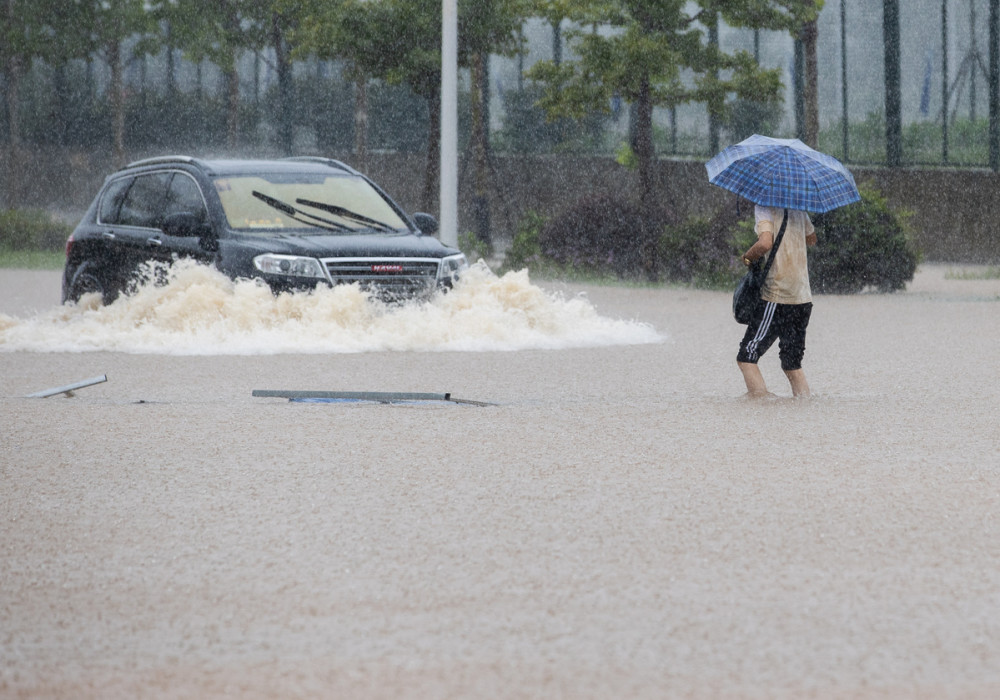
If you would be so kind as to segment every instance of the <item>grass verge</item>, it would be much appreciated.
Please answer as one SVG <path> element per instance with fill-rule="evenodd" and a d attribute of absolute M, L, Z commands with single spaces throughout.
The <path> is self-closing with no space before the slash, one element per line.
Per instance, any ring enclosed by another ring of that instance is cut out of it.
<path fill-rule="evenodd" d="M 57 270 L 62 269 L 65 259 L 65 254 L 61 251 L 21 250 L 0 249 L 0 268 L 11 268 L 45 270 Z"/>
<path fill-rule="evenodd" d="M 987 280 L 1000 279 L 1000 266 L 990 266 L 981 269 L 969 270 L 950 270 L 945 273 L 945 278 L 953 280 Z"/>

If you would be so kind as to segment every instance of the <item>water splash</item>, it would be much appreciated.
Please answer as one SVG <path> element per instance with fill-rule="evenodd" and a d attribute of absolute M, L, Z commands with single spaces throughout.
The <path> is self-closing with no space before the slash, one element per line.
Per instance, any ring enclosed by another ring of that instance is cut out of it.
<path fill-rule="evenodd" d="M 0 351 L 71 352 L 98 351 L 182 355 L 260 355 L 284 353 L 347 353 L 389 351 L 504 351 L 656 343 L 664 339 L 650 324 L 601 317 L 583 295 L 570 298 L 533 286 L 526 271 L 508 273 L 499 278 L 483 265 L 472 266 L 452 291 L 427 301 L 388 305 L 375 300 L 353 285 L 318 289 L 312 292 L 274 295 L 265 285 L 247 280 L 233 281 L 212 268 L 182 260 L 165 271 L 166 284 L 147 283 L 108 306 L 101 306 L 96 295 L 86 295 L 78 304 L 59 307 L 25 319 L 0 314 Z"/>

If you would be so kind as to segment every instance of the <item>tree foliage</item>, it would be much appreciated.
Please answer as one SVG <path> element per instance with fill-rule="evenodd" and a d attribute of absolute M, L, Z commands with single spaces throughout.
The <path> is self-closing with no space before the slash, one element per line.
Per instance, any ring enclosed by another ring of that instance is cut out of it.
<path fill-rule="evenodd" d="M 552 118 L 568 116 L 579 118 L 594 109 L 607 110 L 612 98 L 618 97 L 636 104 L 638 114 L 636 142 L 641 191 L 644 201 L 652 199 L 652 107 L 673 107 L 688 103 L 703 103 L 713 117 L 722 117 L 731 97 L 769 101 L 779 101 L 781 86 L 779 70 L 763 70 L 749 53 L 742 51 L 727 53 L 705 39 L 709 29 L 720 16 L 732 25 L 791 30 L 818 11 L 819 0 L 665 0 L 654 4 L 643 0 L 578 0 L 571 3 L 558 0 L 536 0 L 536 12 L 550 20 L 564 13 L 577 27 L 567 33 L 578 59 L 565 62 L 541 61 L 528 74 L 547 88 L 540 102 Z M 599 25 L 608 31 L 595 31 Z"/>
<path fill-rule="evenodd" d="M 0 0 L 4 3 L 0 8 L 0 74 L 3 78 L 5 86 L 5 102 L 10 141 L 15 148 L 19 145 L 20 139 L 19 91 L 22 73 L 35 56 L 41 55 L 50 42 L 42 31 L 44 24 L 44 17 L 38 4 L 32 0 Z"/>
<path fill-rule="evenodd" d="M 320 0 L 304 0 L 303 21 L 296 36 L 299 52 L 330 59 L 346 59 L 355 75 L 396 84 L 405 84 L 426 100 L 430 127 L 423 204 L 426 209 L 432 208 L 438 178 L 438 146 L 440 135 L 441 27 L 441 0 L 382 0 L 378 2 L 363 0 L 342 0 L 335 2 Z M 459 65 L 469 66 L 474 56 L 483 53 L 509 53 L 517 49 L 516 32 L 523 18 L 524 0 L 495 0 L 491 2 L 476 0 L 459 0 Z"/>
<path fill-rule="evenodd" d="M 156 45 L 155 33 L 158 28 L 145 0 L 77 0 L 71 3 L 52 0 L 47 27 L 58 40 L 58 52 L 62 60 L 98 56 L 108 65 L 111 73 L 110 98 L 114 159 L 117 165 L 123 165 L 125 160 L 125 100 L 123 74 L 124 66 L 130 56 L 125 56 L 126 50 L 137 56 L 152 51 Z M 125 47 L 128 39 L 130 48 Z"/>
<path fill-rule="evenodd" d="M 238 58 L 244 51 L 260 51 L 266 44 L 265 17 L 261 11 L 268 4 L 252 0 L 217 0 L 207 4 L 199 0 L 160 0 L 154 8 L 154 16 L 167 23 L 169 28 L 166 40 L 168 50 L 172 50 L 175 46 L 182 49 L 187 57 L 196 64 L 207 59 L 218 67 L 225 77 L 227 96 L 227 142 L 232 149 L 238 142 L 239 80 L 237 70 Z"/>

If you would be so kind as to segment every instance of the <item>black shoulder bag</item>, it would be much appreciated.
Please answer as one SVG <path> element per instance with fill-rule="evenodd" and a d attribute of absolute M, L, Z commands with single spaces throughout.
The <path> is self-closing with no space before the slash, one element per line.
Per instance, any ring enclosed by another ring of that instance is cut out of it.
<path fill-rule="evenodd" d="M 760 301 L 760 296 L 762 287 L 778 250 L 786 228 L 789 210 L 785 209 L 783 218 L 778 235 L 766 264 L 763 263 L 763 257 L 751 264 L 746 274 L 738 284 L 733 297 L 733 316 L 738 323 L 746 325 L 751 321 L 754 313 Z"/>

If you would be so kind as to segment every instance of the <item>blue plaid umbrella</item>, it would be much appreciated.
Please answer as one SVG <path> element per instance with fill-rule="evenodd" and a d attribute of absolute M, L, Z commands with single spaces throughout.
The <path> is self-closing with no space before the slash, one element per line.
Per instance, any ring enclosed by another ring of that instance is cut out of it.
<path fill-rule="evenodd" d="M 709 181 L 759 205 L 802 210 L 820 214 L 861 199 L 852 174 L 837 159 L 814 150 L 797 139 L 778 139 L 754 134 L 740 143 L 727 147 L 706 163 Z"/>

